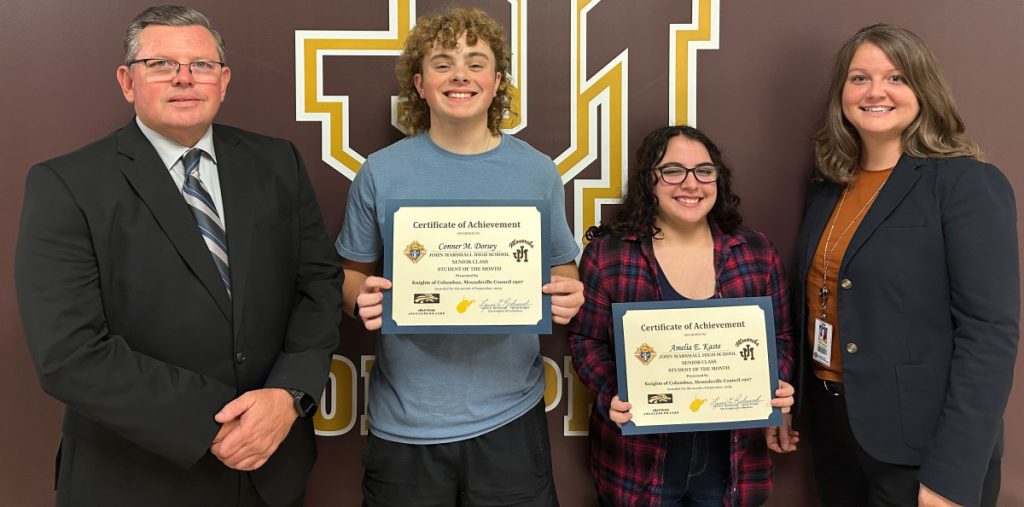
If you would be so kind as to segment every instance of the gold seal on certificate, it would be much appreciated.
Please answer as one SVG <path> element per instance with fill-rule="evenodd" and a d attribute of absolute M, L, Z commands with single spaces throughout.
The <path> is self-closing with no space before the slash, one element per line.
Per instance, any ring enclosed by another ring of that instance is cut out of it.
<path fill-rule="evenodd" d="M 550 268 L 544 239 L 548 229 L 546 204 L 539 201 L 389 201 L 385 255 L 385 277 L 392 281 L 392 289 L 385 292 L 383 333 L 463 333 L 550 332 L 550 297 L 543 294 L 540 287 L 550 279 Z"/>
<path fill-rule="evenodd" d="M 636 434 L 760 427 L 781 424 L 781 412 L 769 404 L 778 385 L 774 327 L 770 297 L 614 304 L 619 398 L 632 404 L 632 420 L 623 427 L 623 434 Z"/>

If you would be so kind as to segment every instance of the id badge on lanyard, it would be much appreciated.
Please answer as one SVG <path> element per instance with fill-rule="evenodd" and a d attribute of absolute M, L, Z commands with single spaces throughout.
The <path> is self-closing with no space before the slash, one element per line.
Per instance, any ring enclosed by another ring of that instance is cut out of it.
<path fill-rule="evenodd" d="M 815 338 L 812 350 L 812 358 L 816 361 L 824 366 L 830 366 L 831 360 L 833 333 L 833 325 L 820 318 L 815 318 L 814 334 Z"/>

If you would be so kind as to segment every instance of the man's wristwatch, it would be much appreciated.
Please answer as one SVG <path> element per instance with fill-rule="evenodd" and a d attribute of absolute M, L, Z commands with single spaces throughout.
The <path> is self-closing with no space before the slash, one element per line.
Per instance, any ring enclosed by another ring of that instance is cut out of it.
<path fill-rule="evenodd" d="M 300 418 L 307 418 L 312 416 L 316 410 L 317 406 L 312 397 L 301 391 L 288 388 L 284 388 L 292 395 L 293 399 L 294 407 Z"/>

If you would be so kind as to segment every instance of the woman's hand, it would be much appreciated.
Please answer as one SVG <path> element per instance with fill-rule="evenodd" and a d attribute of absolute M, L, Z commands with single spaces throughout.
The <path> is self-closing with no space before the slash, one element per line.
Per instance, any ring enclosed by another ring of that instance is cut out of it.
<path fill-rule="evenodd" d="M 792 452 L 797 450 L 797 444 L 800 440 L 798 431 L 792 429 L 792 414 L 784 414 L 782 425 L 777 427 L 766 427 L 764 431 L 766 440 L 767 447 L 771 450 L 777 453 L 785 453 Z"/>
<path fill-rule="evenodd" d="M 771 400 L 771 406 L 781 408 L 784 415 L 782 425 L 777 427 L 766 427 L 764 431 L 768 448 L 777 453 L 788 453 L 796 450 L 799 439 L 799 432 L 792 429 L 792 417 L 790 413 L 794 400 L 795 388 L 786 381 L 780 380 L 779 387 L 775 392 L 776 397 Z"/>
<path fill-rule="evenodd" d="M 632 414 L 630 413 L 631 407 L 630 403 L 621 401 L 616 394 L 610 402 L 609 418 L 620 427 L 632 418 Z"/>
<path fill-rule="evenodd" d="M 795 391 L 794 387 L 786 381 L 780 380 L 779 383 L 779 387 L 775 392 L 776 397 L 771 400 L 771 407 L 781 407 L 783 415 L 790 413 L 791 407 L 794 403 L 794 398 L 793 398 Z"/>
<path fill-rule="evenodd" d="M 958 507 L 960 505 L 942 496 L 922 483 L 919 489 L 918 503 L 919 507 Z"/>

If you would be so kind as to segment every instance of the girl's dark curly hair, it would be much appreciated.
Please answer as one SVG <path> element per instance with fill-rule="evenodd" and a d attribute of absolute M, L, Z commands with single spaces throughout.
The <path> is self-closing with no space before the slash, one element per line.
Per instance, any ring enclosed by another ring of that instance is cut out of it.
<path fill-rule="evenodd" d="M 635 153 L 636 162 L 629 176 L 627 192 L 616 218 L 613 222 L 589 229 L 584 236 L 588 240 L 609 232 L 619 235 L 634 235 L 642 239 L 660 237 L 661 229 L 655 226 L 655 219 L 659 212 L 659 204 L 654 189 L 660 179 L 655 168 L 664 156 L 670 139 L 680 136 L 699 142 L 707 149 L 713 163 L 718 167 L 719 175 L 716 182 L 717 198 L 708 215 L 709 221 L 714 222 L 724 233 L 731 233 L 743 222 L 739 209 L 740 199 L 731 189 L 731 170 L 725 163 L 717 146 L 701 130 L 685 125 L 661 127 L 647 135 Z"/>

